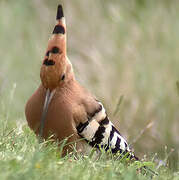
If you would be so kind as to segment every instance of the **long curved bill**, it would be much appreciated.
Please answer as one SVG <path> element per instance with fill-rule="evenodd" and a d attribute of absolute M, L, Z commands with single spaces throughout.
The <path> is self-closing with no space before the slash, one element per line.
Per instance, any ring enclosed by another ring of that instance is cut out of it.
<path fill-rule="evenodd" d="M 48 108 L 54 94 L 54 91 L 50 92 L 50 91 L 51 90 L 47 89 L 45 97 L 45 100 L 42 113 L 40 124 L 39 140 L 39 142 L 42 142 L 43 130 L 44 130 L 45 122 L 47 114 Z"/>

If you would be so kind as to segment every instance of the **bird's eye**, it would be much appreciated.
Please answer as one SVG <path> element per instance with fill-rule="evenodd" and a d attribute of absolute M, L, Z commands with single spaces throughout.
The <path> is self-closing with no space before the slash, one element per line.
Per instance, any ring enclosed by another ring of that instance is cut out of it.
<path fill-rule="evenodd" d="M 65 78 L 65 74 L 63 74 L 61 78 L 62 82 Z"/>

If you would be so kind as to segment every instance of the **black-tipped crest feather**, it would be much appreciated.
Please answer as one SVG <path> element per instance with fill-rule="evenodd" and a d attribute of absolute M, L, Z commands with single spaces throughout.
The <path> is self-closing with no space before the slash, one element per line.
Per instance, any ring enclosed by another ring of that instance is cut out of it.
<path fill-rule="evenodd" d="M 65 34 L 65 30 L 63 26 L 59 25 L 56 25 L 53 31 L 53 34 Z"/>
<path fill-rule="evenodd" d="M 60 18 L 64 17 L 63 10 L 63 8 L 61 4 L 58 5 L 58 6 L 56 20 L 62 19 Z"/>

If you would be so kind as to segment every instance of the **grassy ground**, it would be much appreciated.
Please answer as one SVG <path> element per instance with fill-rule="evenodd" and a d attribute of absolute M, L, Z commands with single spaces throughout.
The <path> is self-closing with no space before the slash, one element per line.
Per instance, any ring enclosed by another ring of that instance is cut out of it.
<path fill-rule="evenodd" d="M 76 77 L 83 85 L 91 90 L 104 104 L 112 120 L 132 145 L 137 155 L 145 160 L 154 161 L 156 166 L 163 165 L 158 169 L 161 179 L 178 179 L 179 155 L 179 99 L 176 88 L 176 82 L 179 78 L 179 40 L 178 36 L 179 24 L 179 5 L 177 1 L 161 0 L 152 0 L 148 1 L 142 0 L 125 1 L 121 0 L 103 1 L 62 1 L 34 0 L 30 1 L 22 0 L 15 1 L 11 0 L 0 0 L 0 53 L 1 57 L 0 78 L 0 179 L 39 179 L 43 177 L 47 179 L 53 178 L 57 179 L 65 177 L 69 179 L 86 178 L 103 179 L 115 178 L 128 179 L 145 179 L 140 175 L 136 175 L 134 165 L 127 166 L 117 161 L 106 159 L 95 161 L 87 157 L 76 161 L 73 156 L 62 159 L 60 158 L 55 145 L 47 147 L 38 144 L 33 134 L 27 127 L 24 114 L 24 107 L 27 100 L 40 83 L 39 72 L 42 59 L 47 45 L 47 41 L 54 25 L 57 4 L 62 2 L 64 6 L 68 32 L 68 55 L 74 66 Z M 118 111 L 114 114 L 117 104 L 122 94 L 123 99 Z M 16 130 L 9 134 L 15 128 Z"/>
<path fill-rule="evenodd" d="M 56 144 L 52 144 L 46 143 L 39 144 L 36 137 L 34 135 L 29 129 L 30 128 L 20 126 L 15 129 L 11 129 L 8 124 L 1 122 L 4 126 L 1 129 L 2 134 L 0 138 L 0 179 L 18 179 L 16 180 L 25 179 L 85 179 L 83 180 L 92 179 L 121 179 L 132 180 L 139 179 L 143 180 L 146 179 L 150 179 L 150 173 L 143 175 L 135 170 L 143 165 L 145 165 L 156 170 L 154 163 L 150 162 L 139 163 L 126 164 L 126 159 L 120 160 L 115 160 L 112 158 L 107 157 L 104 153 L 98 158 L 94 157 L 92 153 L 88 156 L 83 157 L 79 155 L 70 154 L 64 158 L 60 157 L 59 149 Z M 166 167 L 161 167 L 156 171 L 160 174 L 159 177 L 154 176 L 154 179 L 178 179 L 178 174 L 173 172 Z"/>

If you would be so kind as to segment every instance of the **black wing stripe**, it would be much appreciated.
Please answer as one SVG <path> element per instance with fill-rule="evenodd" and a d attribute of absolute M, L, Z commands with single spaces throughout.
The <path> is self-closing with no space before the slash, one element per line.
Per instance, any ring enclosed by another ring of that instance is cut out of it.
<path fill-rule="evenodd" d="M 99 127 L 95 134 L 93 138 L 94 143 L 96 144 L 100 144 L 101 143 L 103 138 L 104 138 L 103 134 L 105 131 L 105 127 L 103 126 L 99 126 Z"/>
<path fill-rule="evenodd" d="M 102 120 L 98 123 L 101 125 L 105 125 L 109 124 L 109 120 L 107 116 L 106 115 L 105 119 Z"/>
<path fill-rule="evenodd" d="M 112 131 L 111 129 L 109 141 L 111 142 L 114 136 L 115 129 L 113 125 L 112 127 Z"/>
<path fill-rule="evenodd" d="M 118 136 L 117 138 L 117 142 L 116 140 L 115 148 L 113 150 L 112 148 L 112 153 L 115 153 L 120 152 L 121 154 L 122 151 L 120 147 L 120 144 L 121 140 Z"/>
<path fill-rule="evenodd" d="M 77 126 L 77 130 L 79 134 L 83 132 L 84 129 L 88 126 L 89 122 L 87 120 L 85 123 L 81 123 Z"/>

